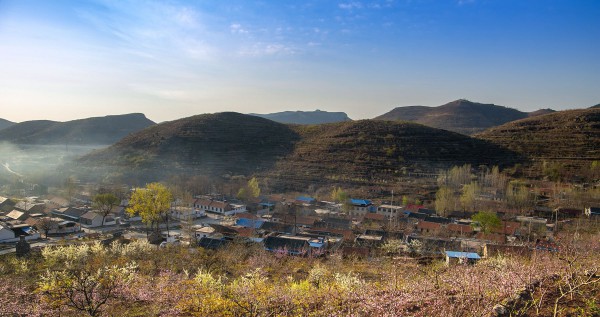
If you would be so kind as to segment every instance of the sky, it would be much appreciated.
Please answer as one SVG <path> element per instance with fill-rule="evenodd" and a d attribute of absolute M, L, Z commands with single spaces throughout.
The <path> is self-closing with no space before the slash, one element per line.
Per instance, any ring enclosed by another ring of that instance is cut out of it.
<path fill-rule="evenodd" d="M 373 118 L 399 106 L 423 105 L 438 106 L 460 98 L 530 111 L 542 108 L 563 109 L 589 107 L 600 102 L 600 0 L 456 0 L 259 1 L 243 0 L 211 1 L 65 0 L 0 0 L 0 117 L 15 122 L 43 119 L 63 121 L 89 117 L 140 112 L 158 123 L 198 114 L 231 111 L 246 113 L 266 113 L 290 110 L 344 111 L 353 119 Z"/>

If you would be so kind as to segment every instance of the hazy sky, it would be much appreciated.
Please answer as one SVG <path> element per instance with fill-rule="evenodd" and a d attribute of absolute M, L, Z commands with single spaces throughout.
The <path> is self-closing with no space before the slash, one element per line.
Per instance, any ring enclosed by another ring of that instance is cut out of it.
<path fill-rule="evenodd" d="M 83 1 L 57 0 L 0 0 L 0 117 L 17 122 L 36 119 L 67 120 L 102 115 L 141 112 L 157 122 L 210 112 L 230 111 L 264 113 L 288 110 L 311 110 L 346 111 L 352 119 L 371 118 L 398 106 L 419 105 L 436 106 L 460 98 L 512 107 L 527 111 L 550 107 L 556 109 L 587 107 L 600 103 L 600 0 L 440 0 L 284 1 L 217 0 L 211 1 L 136 1 L 114 0 Z"/>

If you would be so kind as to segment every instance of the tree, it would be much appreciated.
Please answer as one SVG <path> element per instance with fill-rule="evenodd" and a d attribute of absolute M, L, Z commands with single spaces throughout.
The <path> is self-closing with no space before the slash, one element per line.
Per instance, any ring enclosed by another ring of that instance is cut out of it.
<path fill-rule="evenodd" d="M 76 187 L 76 181 L 74 177 L 71 176 L 66 178 L 64 183 L 65 191 L 66 194 L 70 204 L 72 201 L 72 199 L 75 193 Z"/>
<path fill-rule="evenodd" d="M 500 219 L 495 212 L 481 211 L 474 215 L 473 214 L 472 220 L 480 226 L 481 232 L 485 233 L 489 233 L 494 230 L 501 228 L 502 224 Z"/>
<path fill-rule="evenodd" d="M 51 229 L 55 228 L 58 224 L 58 222 L 48 217 L 43 217 L 45 218 L 41 218 L 37 223 L 36 226 L 39 230 L 43 231 L 46 238 L 48 237 L 48 233 Z"/>
<path fill-rule="evenodd" d="M 334 202 L 341 203 L 346 203 L 348 199 L 348 194 L 339 187 L 334 187 L 334 188 L 331 194 L 331 198 Z"/>
<path fill-rule="evenodd" d="M 258 180 L 254 177 L 250 179 L 244 187 L 240 188 L 237 194 L 237 198 L 243 201 L 248 201 L 252 198 L 255 198 L 259 196 L 261 191 L 259 185 Z"/>
<path fill-rule="evenodd" d="M 512 208 L 515 208 L 522 212 L 524 208 L 525 208 L 532 204 L 532 199 L 528 187 L 524 184 L 517 182 L 510 182 L 507 187 L 506 192 L 506 198 L 508 206 Z"/>
<path fill-rule="evenodd" d="M 462 207 L 464 211 L 471 210 L 475 210 L 476 208 L 477 196 L 480 192 L 480 188 L 477 182 L 471 182 L 471 183 L 463 186 L 462 193 L 460 197 L 460 202 Z"/>
<path fill-rule="evenodd" d="M 102 226 L 104 226 L 105 219 L 115 206 L 117 206 L 120 202 L 118 198 L 114 194 L 110 193 L 103 194 L 99 194 L 93 197 L 92 204 L 93 208 L 99 211 L 102 216 Z"/>
<path fill-rule="evenodd" d="M 451 188 L 446 186 L 442 186 L 436 193 L 435 204 L 435 208 L 438 213 L 443 216 L 446 216 L 449 211 L 454 211 L 456 204 L 456 198 L 454 192 Z"/>
<path fill-rule="evenodd" d="M 86 266 L 82 268 L 57 271 L 52 271 L 48 270 L 45 274 L 41 275 L 38 284 L 39 290 L 53 306 L 66 306 L 91 316 L 99 316 L 101 313 L 101 308 L 112 300 L 121 297 L 121 292 L 130 283 L 137 265 L 129 263 L 123 267 L 115 266 L 105 267 L 94 270 Z"/>
<path fill-rule="evenodd" d="M 260 189 L 258 181 L 254 176 L 253 178 L 249 180 L 247 186 L 252 197 L 256 198 L 257 197 L 260 195 Z"/>
<path fill-rule="evenodd" d="M 126 211 L 132 216 L 139 215 L 144 223 L 148 225 L 158 233 L 161 220 L 166 220 L 171 207 L 172 195 L 169 189 L 164 185 L 160 183 L 150 183 L 144 188 L 136 188 L 129 201 L 130 206 Z"/>

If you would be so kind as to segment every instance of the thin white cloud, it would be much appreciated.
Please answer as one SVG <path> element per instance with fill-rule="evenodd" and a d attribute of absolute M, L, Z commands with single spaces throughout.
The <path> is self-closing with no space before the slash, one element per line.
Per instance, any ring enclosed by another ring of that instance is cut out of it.
<path fill-rule="evenodd" d="M 249 33 L 248 30 L 244 29 L 241 24 L 237 23 L 234 23 L 230 25 L 230 32 L 233 34 L 247 34 Z"/>
<path fill-rule="evenodd" d="M 338 6 L 341 9 L 346 10 L 350 10 L 359 9 L 363 8 L 363 4 L 360 2 L 356 1 L 353 1 L 349 2 L 339 3 Z"/>
<path fill-rule="evenodd" d="M 291 46 L 280 43 L 265 43 L 259 42 L 247 47 L 242 48 L 239 52 L 240 57 L 241 56 L 261 57 L 265 56 L 284 56 L 295 55 L 298 51 Z"/>
<path fill-rule="evenodd" d="M 217 51 L 212 44 L 203 39 L 208 37 L 199 12 L 189 6 L 163 3 L 159 2 L 145 2 L 143 6 L 138 3 L 126 1 L 115 2 L 111 1 L 100 1 L 105 6 L 106 10 L 79 9 L 78 14 L 81 19 L 87 22 L 99 32 L 114 37 L 119 40 L 123 51 L 140 50 L 145 50 L 147 55 L 161 57 L 165 54 L 186 56 L 195 59 L 211 59 L 211 54 Z"/>

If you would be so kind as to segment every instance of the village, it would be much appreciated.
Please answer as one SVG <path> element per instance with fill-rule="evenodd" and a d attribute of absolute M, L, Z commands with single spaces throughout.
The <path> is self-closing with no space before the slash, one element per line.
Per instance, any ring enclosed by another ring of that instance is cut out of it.
<path fill-rule="evenodd" d="M 318 257 L 334 254 L 367 258 L 385 255 L 407 255 L 422 261 L 445 258 L 446 262 L 475 262 L 481 258 L 506 253 L 527 256 L 536 251 L 551 252 L 559 250 L 553 235 L 565 224 L 585 225 L 600 222 L 600 207 L 576 208 L 537 206 L 523 213 L 495 212 L 479 218 L 483 213 L 464 211 L 445 212 L 443 216 L 422 204 L 404 204 L 392 201 L 351 198 L 336 202 L 316 199 L 306 195 L 297 196 L 278 194 L 258 196 L 246 202 L 220 194 L 210 194 L 172 200 L 170 209 L 160 225 L 161 239 L 152 242 L 161 247 L 177 245 L 190 245 L 215 250 L 235 241 L 260 245 L 267 251 L 288 255 Z M 104 213 L 93 208 L 93 196 L 82 193 L 73 196 L 71 200 L 55 195 L 16 199 L 0 196 L 0 253 L 18 252 L 16 245 L 24 240 L 34 247 L 75 243 L 92 240 L 110 241 L 123 237 L 130 239 L 148 239 L 148 229 L 140 217 L 126 212 L 129 202 L 127 196 Z"/>

